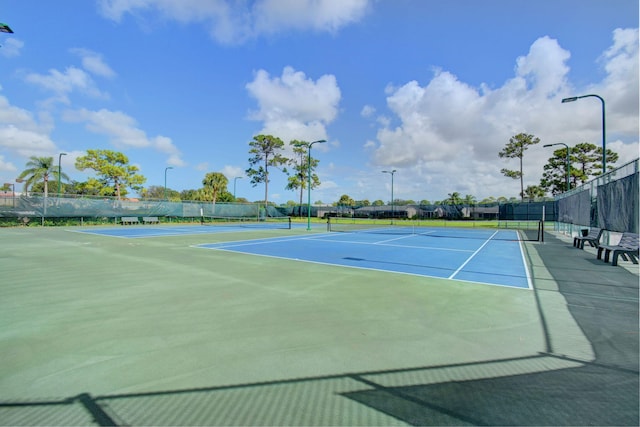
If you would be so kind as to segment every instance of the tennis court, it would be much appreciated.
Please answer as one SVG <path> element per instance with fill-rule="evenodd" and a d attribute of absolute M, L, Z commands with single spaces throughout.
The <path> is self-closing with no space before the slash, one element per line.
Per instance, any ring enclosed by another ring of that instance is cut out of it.
<path fill-rule="evenodd" d="M 595 259 L 594 249 L 576 250 L 568 237 L 548 231 L 544 242 L 517 240 L 506 230 L 462 230 L 463 236 L 422 229 L 422 233 L 379 232 L 327 233 L 324 223 L 306 231 L 306 224 L 293 224 L 291 229 L 239 226 L 166 225 L 91 227 L 0 227 L 0 425 L 608 425 L 638 425 L 638 266 L 627 262 L 616 268 Z M 506 276 L 503 282 L 490 276 Z"/>
<path fill-rule="evenodd" d="M 464 229 L 429 227 L 415 227 L 402 224 L 382 227 L 378 222 L 371 228 L 365 228 L 361 222 L 355 229 L 341 229 L 355 232 L 314 234 L 310 236 L 291 236 L 262 239 L 243 240 L 226 243 L 214 243 L 198 245 L 202 248 L 219 250 L 340 266 L 472 282 L 529 289 L 531 284 L 521 244 L 521 236 L 517 230 L 499 229 Z M 270 223 L 250 222 L 241 223 L 226 223 L 215 226 L 177 226 L 131 227 L 100 229 L 88 232 L 114 237 L 129 238 L 146 238 L 187 234 L 240 233 L 258 229 L 291 229 L 291 222 L 275 221 Z"/>
<path fill-rule="evenodd" d="M 377 230 L 373 233 L 326 233 L 309 237 L 275 238 L 200 245 L 205 248 L 302 261 L 381 271 L 474 282 L 530 289 L 530 281 L 517 231 L 511 230 L 449 230 L 443 235 L 442 230 L 433 228 L 421 230 L 419 235 L 395 227 L 390 234 Z"/>

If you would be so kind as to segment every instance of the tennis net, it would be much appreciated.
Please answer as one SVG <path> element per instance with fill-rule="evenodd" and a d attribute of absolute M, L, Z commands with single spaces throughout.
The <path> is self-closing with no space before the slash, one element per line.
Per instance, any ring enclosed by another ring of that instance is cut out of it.
<path fill-rule="evenodd" d="M 370 219 L 329 217 L 327 224 L 327 231 L 333 232 L 368 233 L 395 235 L 419 235 L 429 237 L 435 237 L 477 239 L 510 240 L 535 241 L 541 241 L 543 233 L 543 222 L 538 220 L 520 221 L 465 221 L 409 220 Z"/>
<path fill-rule="evenodd" d="M 249 228 L 287 229 L 291 229 L 291 217 L 235 217 L 213 216 L 201 216 L 201 222 L 203 225 L 214 226 L 225 226 Z"/>

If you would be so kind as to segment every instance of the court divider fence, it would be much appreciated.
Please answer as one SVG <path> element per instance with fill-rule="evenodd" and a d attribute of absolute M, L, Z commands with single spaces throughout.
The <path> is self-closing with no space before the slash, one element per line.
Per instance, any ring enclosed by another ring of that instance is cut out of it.
<path fill-rule="evenodd" d="M 637 159 L 619 167 L 580 186 L 556 197 L 556 203 L 558 211 L 557 229 L 568 234 L 575 234 L 591 227 L 595 227 L 618 233 L 629 232 L 638 233 L 639 207 L 639 160 Z"/>
<path fill-rule="evenodd" d="M 263 203 L 222 203 L 179 201 L 126 199 L 118 200 L 114 198 L 104 197 L 69 195 L 18 194 L 4 191 L 0 193 L 0 226 L 31 225 L 65 225 L 118 224 L 122 217 L 157 217 L 162 222 L 201 222 L 202 217 L 232 217 L 254 219 L 285 216 L 307 218 L 309 206 L 278 206 L 270 205 L 265 209 Z M 509 201 L 495 204 L 453 205 L 438 204 L 434 205 L 374 206 L 311 206 L 311 218 L 341 217 L 417 219 L 470 220 L 476 221 L 489 220 L 540 220 L 544 209 L 546 212 L 545 221 L 552 222 L 556 220 L 556 203 L 552 201 L 513 202 Z"/>

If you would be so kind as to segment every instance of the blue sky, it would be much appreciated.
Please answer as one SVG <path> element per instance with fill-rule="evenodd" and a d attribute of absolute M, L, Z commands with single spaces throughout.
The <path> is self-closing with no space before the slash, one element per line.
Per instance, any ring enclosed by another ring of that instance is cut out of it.
<path fill-rule="evenodd" d="M 601 145 L 601 104 L 595 97 L 561 105 L 561 98 L 594 93 L 606 99 L 607 146 L 620 154 L 618 165 L 639 157 L 638 0 L 376 0 L 80 0 L 46 1 L 0 0 L 0 21 L 9 24 L 15 33 L 0 35 L 0 183 L 13 182 L 31 156 L 62 156 L 62 168 L 73 180 L 84 181 L 90 174 L 77 171 L 72 164 L 88 149 L 109 149 L 124 152 L 147 179 L 145 186 L 163 185 L 167 166 L 167 186 L 177 191 L 199 188 L 206 172 L 223 172 L 232 183 L 248 166 L 250 140 L 260 132 L 275 135 L 286 141 L 327 139 L 327 143 L 314 145 L 312 155 L 320 161 L 317 172 L 323 185 L 313 190 L 312 201 L 336 202 L 343 193 L 357 200 L 390 200 L 391 176 L 380 171 L 394 169 L 394 198 L 437 201 L 454 192 L 477 197 L 518 197 L 520 182 L 502 176 L 500 168 L 518 169 L 517 163 L 497 157 L 511 136 L 521 132 L 532 133 L 543 141 L 525 152 L 524 185 L 537 185 L 552 150 L 541 145 L 560 142 L 572 145 L 585 141 Z M 285 188 L 287 176 L 273 169 L 268 199 L 279 204 L 299 197 Z M 237 180 L 236 195 L 253 201 L 264 198 L 264 185 L 252 186 L 247 176 Z"/>

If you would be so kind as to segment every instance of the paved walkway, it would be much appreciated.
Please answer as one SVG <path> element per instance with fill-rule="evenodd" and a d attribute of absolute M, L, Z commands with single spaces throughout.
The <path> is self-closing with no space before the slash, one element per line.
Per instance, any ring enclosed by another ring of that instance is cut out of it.
<path fill-rule="evenodd" d="M 198 235 L 129 240 L 75 233 L 59 228 L 0 228 L 0 358 L 0 425 L 565 425 L 637 425 L 639 416 L 638 375 L 638 267 L 624 261 L 616 268 L 595 259 L 593 249 L 577 250 L 566 237 L 547 235 L 546 243 L 526 243 L 526 253 L 531 265 L 534 290 L 515 289 L 344 268 L 199 249 L 192 246 L 234 239 L 233 235 Z M 255 238 L 279 235 L 275 231 L 255 232 Z"/>

